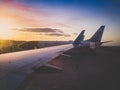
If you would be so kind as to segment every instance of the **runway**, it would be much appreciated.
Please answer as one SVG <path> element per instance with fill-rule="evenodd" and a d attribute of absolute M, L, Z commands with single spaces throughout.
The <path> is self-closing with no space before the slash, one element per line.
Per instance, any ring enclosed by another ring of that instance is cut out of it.
<path fill-rule="evenodd" d="M 65 54 L 73 56 L 70 58 L 71 57 L 66 57 L 61 55 L 56 58 L 50 62 L 49 63 L 58 67 L 62 68 L 62 71 L 56 71 L 42 72 L 36 71 L 27 77 L 22 84 L 18 89 L 19 90 L 119 90 L 120 88 L 120 84 L 119 86 L 120 80 L 120 53 L 120 47 L 103 47 L 92 50 L 88 48 L 81 48 L 73 49 L 65 53 Z"/>

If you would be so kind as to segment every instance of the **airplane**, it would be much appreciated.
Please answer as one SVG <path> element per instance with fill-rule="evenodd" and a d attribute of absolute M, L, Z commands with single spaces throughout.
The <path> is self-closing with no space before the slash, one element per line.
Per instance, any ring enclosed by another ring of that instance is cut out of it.
<path fill-rule="evenodd" d="M 33 72 L 34 72 L 34 68 L 36 68 L 40 67 L 45 66 L 49 68 L 61 70 L 61 68 L 60 68 L 49 64 L 47 63 L 56 57 L 73 48 L 77 46 L 84 45 L 88 45 L 84 43 L 88 43 L 94 42 L 101 43 L 103 42 L 100 42 L 102 35 L 104 27 L 105 26 L 101 26 L 101 28 L 88 40 L 84 41 L 84 35 L 85 30 L 83 30 L 75 40 L 73 43 L 74 44 L 70 44 L 55 46 L 49 47 L 38 49 L 29 50 L 16 52 L 8 53 L 4 54 L 0 54 L 0 90 L 16 90 L 18 87 L 22 82 L 27 75 Z"/>
<path fill-rule="evenodd" d="M 104 43 L 113 42 L 111 41 L 107 41 L 101 42 L 102 37 L 104 30 L 105 26 L 103 24 L 90 39 L 86 40 L 84 40 L 84 34 L 85 30 L 84 30 L 80 33 L 82 34 L 77 37 L 79 38 L 75 38 L 77 39 L 73 42 L 73 46 L 76 47 L 81 47 L 79 46 L 84 47 L 97 48 L 98 47 Z"/>

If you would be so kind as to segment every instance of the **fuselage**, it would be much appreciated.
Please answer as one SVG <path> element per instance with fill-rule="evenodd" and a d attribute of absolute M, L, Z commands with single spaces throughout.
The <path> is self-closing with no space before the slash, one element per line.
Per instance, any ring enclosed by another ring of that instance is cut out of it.
<path fill-rule="evenodd" d="M 101 44 L 101 42 L 94 42 L 87 40 L 83 40 L 85 41 L 82 41 L 78 44 L 73 44 L 74 47 L 83 47 L 96 48 L 100 46 Z"/>

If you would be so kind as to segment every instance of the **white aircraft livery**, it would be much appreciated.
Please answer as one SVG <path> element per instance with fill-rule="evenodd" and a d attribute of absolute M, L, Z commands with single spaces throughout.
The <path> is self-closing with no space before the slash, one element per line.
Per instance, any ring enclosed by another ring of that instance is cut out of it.
<path fill-rule="evenodd" d="M 77 46 L 86 46 L 90 45 L 91 42 L 98 46 L 99 45 L 100 45 L 104 42 L 101 42 L 100 43 L 103 32 L 105 26 L 101 26 L 99 30 L 88 40 L 84 41 L 84 35 L 85 30 L 83 30 L 77 38 L 73 43 L 74 44 L 70 44 L 55 46 L 44 48 L 31 50 L 15 52 L 11 53 L 3 54 L 0 55 L 0 90 L 16 90 L 16 89 L 28 74 L 32 73 L 34 70 L 32 69 L 38 67 L 43 66 L 48 66 L 50 68 L 58 68 L 48 64 L 48 62 L 58 56 L 66 51 L 67 51 Z"/>

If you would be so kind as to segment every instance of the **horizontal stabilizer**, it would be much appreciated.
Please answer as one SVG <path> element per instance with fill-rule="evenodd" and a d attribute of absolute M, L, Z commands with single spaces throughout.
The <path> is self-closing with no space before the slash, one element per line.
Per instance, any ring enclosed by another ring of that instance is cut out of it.
<path fill-rule="evenodd" d="M 103 44 L 104 43 L 113 42 L 111 39 L 110 41 L 106 41 L 100 42 Z"/>

